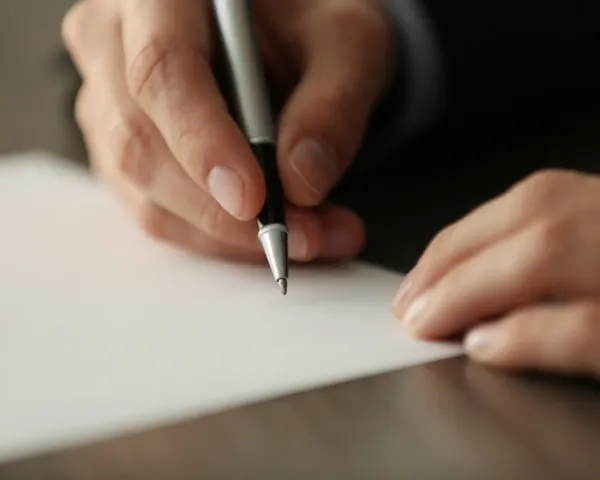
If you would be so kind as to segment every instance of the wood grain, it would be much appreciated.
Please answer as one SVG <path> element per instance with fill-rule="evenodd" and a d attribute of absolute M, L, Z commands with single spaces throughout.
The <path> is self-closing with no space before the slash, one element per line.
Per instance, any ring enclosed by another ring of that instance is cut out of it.
<path fill-rule="evenodd" d="M 600 441 L 600 406 L 598 385 L 511 376 L 483 369 L 459 358 L 286 397 L 118 439 L 0 466 L 0 479 L 31 479 L 182 478 L 451 478 L 547 478 L 579 478 L 600 471 L 597 446 Z"/>

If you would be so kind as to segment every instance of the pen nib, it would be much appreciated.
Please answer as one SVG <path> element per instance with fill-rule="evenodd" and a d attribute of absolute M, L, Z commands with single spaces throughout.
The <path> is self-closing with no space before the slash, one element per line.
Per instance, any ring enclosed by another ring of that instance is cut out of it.
<path fill-rule="evenodd" d="M 277 284 L 278 282 L 282 294 L 285 295 L 287 294 L 287 279 L 283 278 L 282 278 L 277 281 Z"/>

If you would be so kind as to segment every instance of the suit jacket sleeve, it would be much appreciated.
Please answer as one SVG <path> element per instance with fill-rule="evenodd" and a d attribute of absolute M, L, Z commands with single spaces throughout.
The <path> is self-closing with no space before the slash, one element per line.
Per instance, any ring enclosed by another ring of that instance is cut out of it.
<path fill-rule="evenodd" d="M 445 84 L 442 59 L 438 41 L 427 13 L 419 0 L 384 0 L 395 37 L 397 55 L 394 74 L 390 85 L 375 109 L 370 126 L 361 149 L 350 170 L 349 175 L 362 172 L 387 163 L 393 151 L 407 140 L 430 127 L 441 114 Z"/>
<path fill-rule="evenodd" d="M 492 115 L 516 112 L 526 115 L 546 105 L 554 112 L 561 106 L 578 106 L 598 97 L 600 76 L 600 71 L 597 67 L 597 50 L 600 45 L 600 4 L 592 0 L 573 1 L 557 0 L 452 0 L 420 0 L 436 35 L 444 65 L 446 92 L 444 112 L 456 120 L 467 120 L 474 115 Z"/>
<path fill-rule="evenodd" d="M 600 37 L 600 3 L 592 0 L 570 2 L 563 0 L 387 0 L 391 17 L 397 30 L 399 55 L 403 57 L 392 88 L 374 116 L 372 127 L 365 138 L 364 147 L 357 157 L 357 170 L 396 161 L 397 153 L 406 141 L 436 125 L 444 125 L 454 129 L 495 128 L 499 125 L 509 126 L 516 121 L 531 123 L 566 114 L 578 115 L 585 110 L 597 111 L 600 101 L 600 69 L 596 67 Z"/>

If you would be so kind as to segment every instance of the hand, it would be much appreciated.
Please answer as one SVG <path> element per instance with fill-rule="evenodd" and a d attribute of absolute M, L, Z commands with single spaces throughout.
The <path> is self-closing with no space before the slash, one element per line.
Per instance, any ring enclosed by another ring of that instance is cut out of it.
<path fill-rule="evenodd" d="M 213 53 L 211 8 L 209 0 L 81 0 L 68 12 L 63 25 L 63 38 L 84 81 L 76 105 L 76 118 L 82 130 L 94 170 L 110 184 L 131 209 L 147 233 L 162 240 L 206 254 L 247 261 L 262 260 L 255 219 L 264 202 L 265 188 L 262 174 L 241 131 L 233 121 L 220 94 L 211 65 Z M 378 0 L 255 0 L 254 5 L 258 37 L 270 82 L 285 99 L 278 123 L 278 157 L 282 179 L 289 202 L 290 257 L 297 261 L 343 258 L 358 253 L 364 241 L 364 226 L 355 214 L 340 207 L 320 204 L 347 167 L 360 143 L 373 106 L 385 86 L 393 52 L 390 32 Z"/>
<path fill-rule="evenodd" d="M 468 331 L 464 346 L 473 359 L 490 364 L 508 368 L 541 369 L 562 373 L 600 374 L 600 177 L 567 171 L 544 171 L 529 177 L 503 195 L 480 207 L 463 219 L 442 231 L 430 244 L 400 289 L 394 303 L 394 311 L 415 335 L 426 338 L 446 337 Z"/>

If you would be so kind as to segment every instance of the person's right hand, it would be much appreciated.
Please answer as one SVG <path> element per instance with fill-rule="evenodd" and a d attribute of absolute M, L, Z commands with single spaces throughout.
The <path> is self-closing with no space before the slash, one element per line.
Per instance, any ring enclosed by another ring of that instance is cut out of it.
<path fill-rule="evenodd" d="M 150 235 L 181 247 L 210 255 L 248 261 L 263 260 L 255 219 L 265 200 L 264 177 L 242 133 L 228 113 L 212 72 L 213 34 L 211 7 L 209 0 L 80 0 L 68 13 L 63 24 L 63 38 L 83 80 L 76 107 L 76 118 L 84 136 L 93 169 L 117 191 Z M 287 209 L 291 259 L 298 261 L 344 258 L 358 253 L 364 242 L 364 226 L 355 214 L 345 209 L 321 203 L 344 172 L 360 143 L 372 109 L 385 85 L 392 53 L 392 37 L 379 0 L 257 0 L 253 2 L 259 43 L 270 81 L 285 100 L 278 124 L 278 162 L 289 205 Z"/>

